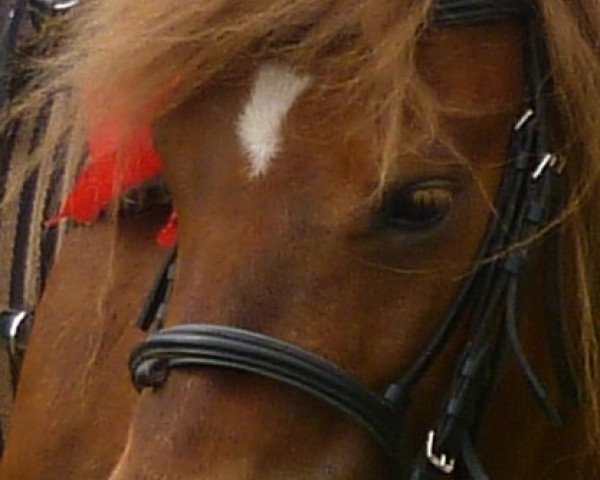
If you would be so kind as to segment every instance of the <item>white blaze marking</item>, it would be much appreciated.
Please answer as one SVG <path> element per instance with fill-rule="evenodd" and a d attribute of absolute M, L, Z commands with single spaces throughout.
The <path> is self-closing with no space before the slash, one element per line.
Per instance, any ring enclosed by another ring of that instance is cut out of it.
<path fill-rule="evenodd" d="M 238 123 L 238 135 L 250 162 L 250 177 L 255 177 L 265 173 L 270 163 L 280 150 L 282 139 L 282 125 L 287 114 L 296 100 L 310 83 L 309 77 L 298 75 L 291 67 L 279 64 L 268 64 L 261 67 L 257 72 L 249 100 L 240 116 Z"/>

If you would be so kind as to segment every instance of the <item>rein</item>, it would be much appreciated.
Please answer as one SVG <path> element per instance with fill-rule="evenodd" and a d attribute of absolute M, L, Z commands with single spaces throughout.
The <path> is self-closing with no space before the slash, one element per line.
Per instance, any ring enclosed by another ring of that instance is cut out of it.
<path fill-rule="evenodd" d="M 525 102 L 523 114 L 515 123 L 511 136 L 509 156 L 496 197 L 496 213 L 490 219 L 485 237 L 475 258 L 475 269 L 459 289 L 453 304 L 440 323 L 436 334 L 402 377 L 378 393 L 365 386 L 334 364 L 299 347 L 268 336 L 242 329 L 202 324 L 188 324 L 162 329 L 162 323 L 174 277 L 175 251 L 171 253 L 149 296 L 139 321 L 140 329 L 149 330 L 153 325 L 157 329 L 132 352 L 129 365 L 132 381 L 138 390 L 163 387 L 172 369 L 208 367 L 237 370 L 269 378 L 304 391 L 342 411 L 371 432 L 380 445 L 396 475 L 413 480 L 440 479 L 464 469 L 472 480 L 488 479 L 474 446 L 493 391 L 501 376 L 508 353 L 512 352 L 535 397 L 553 425 L 560 425 L 561 419 L 524 352 L 519 339 L 520 295 L 532 248 L 531 239 L 551 228 L 552 215 L 561 207 L 560 186 L 561 160 L 554 154 L 549 119 L 552 112 L 552 87 L 546 50 L 537 9 L 530 2 L 483 0 L 440 0 L 432 10 L 431 22 L 434 27 L 461 26 L 519 18 L 526 28 L 525 53 Z M 470 333 L 457 361 L 449 391 L 422 447 L 418 448 L 404 427 L 404 416 L 414 390 L 465 316 L 470 320 Z M 560 326 L 549 333 L 551 349 L 562 362 L 555 362 L 563 394 L 576 405 L 578 396 Z"/>

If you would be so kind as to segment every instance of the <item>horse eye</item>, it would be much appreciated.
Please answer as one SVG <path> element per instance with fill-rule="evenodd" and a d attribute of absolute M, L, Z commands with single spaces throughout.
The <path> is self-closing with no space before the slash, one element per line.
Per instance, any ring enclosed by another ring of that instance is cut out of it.
<path fill-rule="evenodd" d="M 385 195 L 381 210 L 383 223 L 387 227 L 408 230 L 420 230 L 434 227 L 444 220 L 452 207 L 454 196 L 454 192 L 451 182 L 443 181 L 429 181 L 394 189 Z"/>

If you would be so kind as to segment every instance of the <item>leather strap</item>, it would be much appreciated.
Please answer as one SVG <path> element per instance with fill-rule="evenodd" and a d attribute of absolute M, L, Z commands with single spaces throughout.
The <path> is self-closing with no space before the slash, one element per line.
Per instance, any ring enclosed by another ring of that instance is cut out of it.
<path fill-rule="evenodd" d="M 414 451 L 397 414 L 386 400 L 361 384 L 349 374 L 332 363 L 299 347 L 274 338 L 246 330 L 229 327 L 200 324 L 193 324 L 167 328 L 154 333 L 133 351 L 130 361 L 133 385 L 139 390 L 145 387 L 161 387 L 166 382 L 170 370 L 175 368 L 200 367 L 215 367 L 242 371 L 266 377 L 302 390 L 344 412 L 368 429 L 381 446 L 396 472 L 404 477 Z"/>
<path fill-rule="evenodd" d="M 9 75 L 11 68 L 11 64 L 14 59 L 13 56 L 15 51 L 20 30 L 27 16 L 27 0 L 15 0 L 10 14 L 10 18 L 0 35 L 0 111 L 7 103 L 10 96 L 10 87 L 11 75 Z"/>
<path fill-rule="evenodd" d="M 516 0 L 438 0 L 432 8 L 432 22 L 434 26 L 439 27 L 466 26 L 467 25 L 512 20 L 516 18 L 528 19 L 535 18 L 536 14 L 535 4 L 530 1 Z"/>
<path fill-rule="evenodd" d="M 169 300 L 175 273 L 175 262 L 177 254 L 177 250 L 175 246 L 169 252 L 146 298 L 136 324 L 139 329 L 145 332 L 149 331 L 153 327 L 157 329 L 162 328 L 164 319 L 166 304 Z"/>

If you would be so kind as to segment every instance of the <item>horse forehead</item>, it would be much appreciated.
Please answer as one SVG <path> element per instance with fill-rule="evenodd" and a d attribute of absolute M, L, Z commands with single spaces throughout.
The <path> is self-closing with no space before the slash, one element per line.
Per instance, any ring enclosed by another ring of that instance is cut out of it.
<path fill-rule="evenodd" d="M 244 78 L 234 85 L 220 86 L 193 99 L 171 115 L 169 133 L 195 146 L 198 151 L 205 151 L 205 145 L 189 138 L 199 138 L 197 129 L 213 130 L 218 127 L 233 149 L 229 157 L 236 162 L 229 167 L 242 173 L 244 183 L 257 181 L 271 171 L 274 163 L 287 162 L 296 157 L 290 149 L 307 149 L 296 142 L 290 143 L 290 133 L 316 112 L 310 94 L 306 94 L 313 86 L 328 81 L 317 72 L 301 72 L 284 63 L 271 61 L 257 64 L 251 69 L 245 70 Z M 442 100 L 452 107 L 464 107 L 468 110 L 501 106 L 511 114 L 521 102 L 523 81 L 522 74 L 522 37 L 519 25 L 508 22 L 484 27 L 445 28 L 426 33 L 418 46 L 417 61 L 420 74 Z M 346 117 L 341 118 L 333 125 L 320 115 L 309 123 L 320 125 L 324 128 L 309 128 L 311 135 L 306 136 L 304 127 L 301 143 L 325 145 L 333 141 L 333 133 L 342 131 Z M 328 105 L 320 104 L 329 115 L 336 110 L 336 97 L 323 99 Z M 370 146 L 361 155 L 371 157 Z M 241 177 L 236 173 L 231 177 L 238 183 Z M 341 158 L 346 158 L 347 152 L 338 153 Z M 346 111 L 348 106 L 343 104 L 340 109 Z M 217 116 L 223 120 L 216 122 Z"/>

